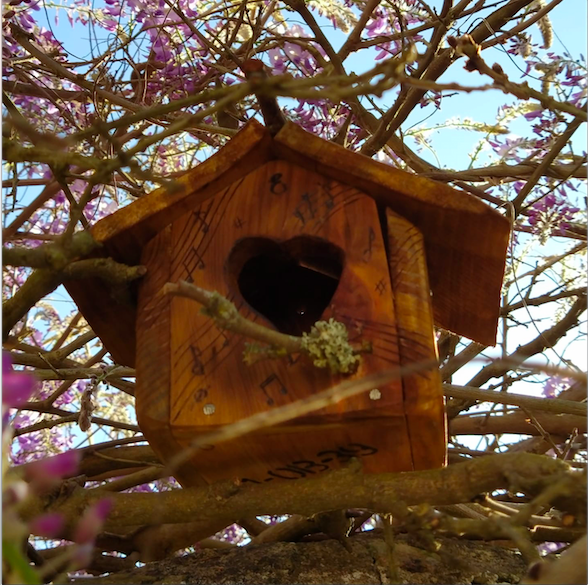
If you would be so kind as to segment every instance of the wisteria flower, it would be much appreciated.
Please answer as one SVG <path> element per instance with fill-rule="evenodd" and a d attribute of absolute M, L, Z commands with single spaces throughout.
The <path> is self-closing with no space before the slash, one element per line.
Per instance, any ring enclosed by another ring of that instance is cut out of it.
<path fill-rule="evenodd" d="M 569 387 L 572 379 L 564 377 L 558 376 L 553 376 L 548 379 L 544 385 L 542 393 L 545 397 L 550 398 L 555 398 L 564 390 Z"/>
<path fill-rule="evenodd" d="M 53 457 L 42 459 L 31 463 L 27 468 L 25 473 L 26 479 L 32 483 L 40 491 L 46 490 L 65 477 L 70 477 L 76 474 L 79 465 L 80 457 L 79 451 L 74 450 L 70 450 Z"/>
<path fill-rule="evenodd" d="M 103 498 L 92 505 L 85 511 L 76 528 L 74 535 L 74 541 L 78 544 L 85 544 L 92 543 L 100 531 L 105 520 L 111 512 L 113 505 L 112 499 L 107 498 Z"/>
<path fill-rule="evenodd" d="M 56 513 L 47 513 L 49 514 L 44 514 L 35 518 L 29 522 L 29 527 L 32 534 L 49 538 L 57 538 L 61 533 L 65 524 L 65 520 L 62 514 Z"/>
<path fill-rule="evenodd" d="M 580 210 L 579 208 L 569 204 L 564 198 L 554 193 L 550 193 L 531 206 L 528 211 L 528 222 L 532 227 L 534 232 L 543 237 L 552 234 L 560 233 L 569 227 L 569 223 Z"/>
<path fill-rule="evenodd" d="M 31 374 L 13 370 L 12 361 L 9 353 L 3 351 L 2 358 L 2 404 L 4 409 L 21 406 L 29 400 L 36 388 L 36 382 L 34 378 Z"/>

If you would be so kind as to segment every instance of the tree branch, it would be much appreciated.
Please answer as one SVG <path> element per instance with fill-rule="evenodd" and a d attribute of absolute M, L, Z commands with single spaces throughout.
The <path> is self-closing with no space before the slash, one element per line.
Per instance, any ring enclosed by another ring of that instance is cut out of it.
<path fill-rule="evenodd" d="M 441 469 L 405 473 L 364 475 L 354 467 L 322 474 L 314 478 L 260 485 L 240 485 L 230 482 L 204 488 L 193 488 L 157 493 L 109 493 L 114 508 L 105 523 L 106 530 L 121 526 L 158 524 L 164 518 L 166 523 L 194 523 L 193 539 L 209 536 L 212 526 L 232 524 L 245 515 L 268 514 L 272 515 L 297 514 L 308 516 L 325 511 L 352 508 L 368 509 L 380 513 L 393 513 L 400 506 L 411 506 L 426 502 L 435 506 L 468 502 L 482 493 L 503 489 L 537 495 L 553 483 L 567 477 L 573 486 L 566 496 L 560 496 L 554 504 L 560 509 L 585 516 L 586 480 L 583 473 L 572 472 L 566 463 L 543 456 L 530 454 L 506 454 L 479 458 L 460 464 Z M 61 513 L 70 527 L 74 525 L 87 506 L 106 495 L 102 490 L 89 490 L 80 489 L 69 497 L 52 502 L 32 495 L 19 506 L 19 510 L 25 520 L 35 517 L 40 511 Z M 195 524 L 200 523 L 200 533 Z"/>

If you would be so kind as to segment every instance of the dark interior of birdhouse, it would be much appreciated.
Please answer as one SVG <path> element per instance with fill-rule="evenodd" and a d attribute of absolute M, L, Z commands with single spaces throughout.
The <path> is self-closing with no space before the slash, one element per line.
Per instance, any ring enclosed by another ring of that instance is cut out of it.
<path fill-rule="evenodd" d="M 338 286 L 344 264 L 345 254 L 339 247 L 323 239 L 309 236 L 300 236 L 284 242 L 258 237 L 244 238 L 236 242 L 227 260 L 226 271 L 230 288 L 236 289 L 253 310 L 267 319 L 281 332 L 293 335 L 299 335 L 310 330 L 312 326 L 321 316 L 329 304 Z"/>

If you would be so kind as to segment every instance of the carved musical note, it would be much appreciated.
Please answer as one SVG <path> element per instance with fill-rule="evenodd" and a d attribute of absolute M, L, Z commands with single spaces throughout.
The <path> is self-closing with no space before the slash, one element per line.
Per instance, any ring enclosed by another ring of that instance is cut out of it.
<path fill-rule="evenodd" d="M 378 292 L 380 296 L 382 296 L 386 290 L 386 283 L 384 279 L 385 278 L 381 278 L 377 284 L 374 290 Z"/>
<path fill-rule="evenodd" d="M 301 197 L 301 202 L 295 209 L 293 215 L 301 221 L 303 227 L 313 219 L 315 227 L 327 219 L 331 211 L 335 205 L 335 198 L 329 190 L 327 185 L 319 184 L 317 190 L 309 192 L 305 192 Z"/>
<path fill-rule="evenodd" d="M 317 213 L 317 200 L 316 193 L 311 193 L 305 192 L 301 197 L 301 203 L 296 208 L 293 215 L 298 218 L 302 223 L 303 227 L 310 219 L 314 219 Z"/>
<path fill-rule="evenodd" d="M 368 243 L 367 247 L 363 252 L 363 259 L 366 263 L 370 261 L 372 256 L 372 247 L 375 240 L 376 234 L 371 226 L 368 233 Z"/>
<path fill-rule="evenodd" d="M 287 186 L 282 181 L 282 173 L 276 173 L 270 177 L 270 192 L 275 195 L 281 195 L 287 190 Z"/>
<path fill-rule="evenodd" d="M 329 186 L 325 184 L 319 185 L 320 189 L 320 195 L 323 200 L 323 204 L 325 208 L 329 211 L 333 208 L 335 204 L 334 197 L 329 190 Z"/>
<path fill-rule="evenodd" d="M 185 260 L 183 262 L 183 265 L 187 273 L 187 275 L 185 278 L 186 282 L 191 283 L 195 282 L 191 274 L 191 270 Z"/>
<path fill-rule="evenodd" d="M 218 330 L 221 338 L 222 338 L 222 342 L 221 349 L 228 346 L 230 344 L 230 340 L 226 334 L 226 332 L 224 330 L 220 329 Z"/>
<path fill-rule="evenodd" d="M 205 268 L 205 264 L 203 260 L 196 247 L 193 246 L 190 250 L 187 256 L 186 261 L 189 266 L 195 259 L 196 261 L 195 268 L 201 270 Z"/>
<path fill-rule="evenodd" d="M 193 361 L 192 370 L 192 374 L 199 376 L 203 376 L 205 372 L 204 369 L 204 365 L 201 359 L 202 353 L 199 347 L 191 344 L 190 348 L 192 355 Z"/>
<path fill-rule="evenodd" d="M 303 213 L 302 213 L 298 207 L 297 207 L 293 215 L 299 219 L 301 222 L 303 227 L 306 223 L 306 220 Z"/>
<path fill-rule="evenodd" d="M 314 194 L 310 194 L 307 192 L 302 195 L 302 199 L 307 205 L 308 212 L 310 216 L 311 219 L 315 217 L 316 211 L 316 210 L 314 206 L 315 200 L 315 196 Z"/>
<path fill-rule="evenodd" d="M 210 227 L 207 221 L 205 220 L 204 216 L 205 212 L 201 211 L 194 211 L 193 214 L 196 220 L 200 221 L 200 228 L 203 233 L 207 233 Z"/>
<path fill-rule="evenodd" d="M 230 348 L 231 340 L 224 331 L 219 329 L 217 337 L 210 343 L 202 348 L 195 344 L 189 345 L 192 360 L 191 367 L 191 371 L 194 376 L 211 376 L 216 369 L 223 361 L 223 355 L 225 356 L 233 350 Z"/>
<path fill-rule="evenodd" d="M 202 402 L 208 395 L 208 390 L 210 389 L 210 385 L 207 385 L 203 387 L 198 389 L 194 395 L 194 400 L 197 404 L 198 403 Z"/>
<path fill-rule="evenodd" d="M 206 210 L 202 211 L 202 210 L 193 211 L 193 215 L 196 220 L 200 222 L 202 232 L 206 234 L 209 230 L 210 226 L 206 219 L 214 201 L 211 200 Z"/>
<path fill-rule="evenodd" d="M 288 393 L 286 388 L 282 382 L 276 374 L 270 374 L 266 379 L 259 384 L 267 399 L 267 405 L 273 406 L 275 403 L 274 399 L 270 396 L 266 388 L 269 386 L 277 384 L 278 386 L 278 392 L 283 395 Z"/>

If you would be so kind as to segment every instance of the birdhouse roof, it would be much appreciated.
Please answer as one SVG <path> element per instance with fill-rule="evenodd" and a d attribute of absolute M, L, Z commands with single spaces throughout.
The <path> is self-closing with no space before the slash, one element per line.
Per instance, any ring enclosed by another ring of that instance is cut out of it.
<path fill-rule="evenodd" d="M 501 288 L 510 229 L 509 220 L 472 195 L 452 188 L 445 184 L 399 170 L 315 136 L 288 121 L 275 136 L 253 119 L 214 155 L 177 179 L 172 188 L 161 187 L 98 222 L 91 230 L 93 237 L 103 245 L 100 254 L 129 265 L 140 264 L 142 247 L 162 229 L 218 192 L 271 160 L 285 160 L 358 189 L 407 219 L 421 231 L 424 237 L 435 321 L 439 326 L 487 345 L 495 344 Z M 100 280 L 72 281 L 65 284 L 83 314 L 118 363 L 134 365 L 136 308 L 130 294 L 125 301 L 116 300 L 108 283 Z"/>

